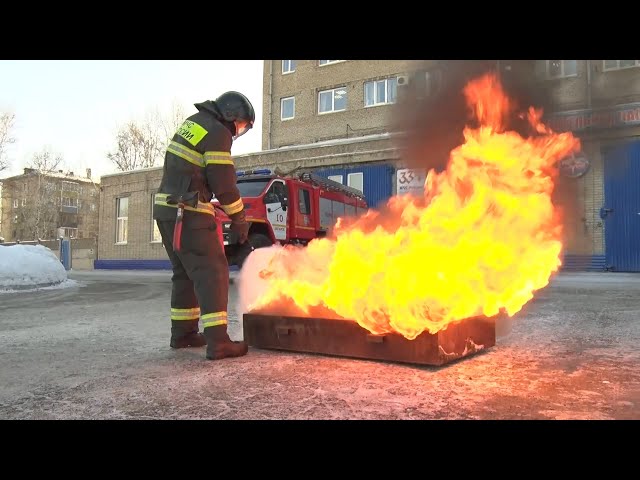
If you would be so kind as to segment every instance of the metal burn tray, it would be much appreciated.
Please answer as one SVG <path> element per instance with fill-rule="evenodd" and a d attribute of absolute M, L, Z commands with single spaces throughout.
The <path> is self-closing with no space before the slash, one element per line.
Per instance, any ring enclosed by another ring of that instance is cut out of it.
<path fill-rule="evenodd" d="M 247 313 L 243 317 L 244 340 L 253 348 L 278 350 L 391 362 L 440 366 L 471 355 L 495 345 L 495 322 L 482 318 L 472 318 L 451 324 L 445 329 L 433 334 L 424 332 L 413 340 L 409 340 L 397 333 L 374 335 L 354 321 L 341 319 L 315 318 Z"/>

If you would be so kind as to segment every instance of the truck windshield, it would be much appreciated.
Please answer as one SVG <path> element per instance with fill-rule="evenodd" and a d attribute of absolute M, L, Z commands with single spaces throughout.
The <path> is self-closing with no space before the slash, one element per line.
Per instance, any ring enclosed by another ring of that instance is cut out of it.
<path fill-rule="evenodd" d="M 254 180 L 238 181 L 237 185 L 241 197 L 256 197 L 260 195 L 264 190 L 270 179 L 260 179 L 258 180 Z"/>

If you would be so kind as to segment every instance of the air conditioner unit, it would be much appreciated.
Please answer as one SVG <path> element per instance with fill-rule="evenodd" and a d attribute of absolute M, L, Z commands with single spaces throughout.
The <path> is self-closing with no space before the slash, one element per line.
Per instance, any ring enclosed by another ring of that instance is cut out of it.
<path fill-rule="evenodd" d="M 407 75 L 398 75 L 397 80 L 397 86 L 402 87 L 407 86 L 409 83 L 409 76 Z"/>

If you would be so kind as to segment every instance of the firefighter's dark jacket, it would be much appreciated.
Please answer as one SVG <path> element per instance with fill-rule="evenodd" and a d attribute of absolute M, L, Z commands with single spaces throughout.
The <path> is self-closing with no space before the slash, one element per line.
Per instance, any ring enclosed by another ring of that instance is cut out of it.
<path fill-rule="evenodd" d="M 233 220 L 244 217 L 244 207 L 236 183 L 237 179 L 234 165 L 230 152 L 233 139 L 231 131 L 223 122 L 214 103 L 209 101 L 194 105 L 200 110 L 185 120 L 171 140 L 166 152 L 162 179 L 154 201 L 153 218 L 160 220 L 175 220 L 178 207 L 170 205 L 166 202 L 168 194 L 183 194 L 195 191 L 199 192 L 199 202 L 196 208 L 186 207 L 185 216 L 204 217 L 215 214 L 211 200 L 213 194 L 226 212 Z"/>

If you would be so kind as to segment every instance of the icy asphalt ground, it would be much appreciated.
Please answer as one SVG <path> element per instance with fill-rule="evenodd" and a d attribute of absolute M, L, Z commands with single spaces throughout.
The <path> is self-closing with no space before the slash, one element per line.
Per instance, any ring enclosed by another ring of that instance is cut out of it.
<path fill-rule="evenodd" d="M 169 272 L 94 272 L 71 272 L 72 287 L 0 295 L 0 419 L 640 419 L 640 275 L 607 273 L 585 274 L 562 274 L 513 320 L 497 325 L 497 345 L 487 351 L 441 368 L 413 366 L 251 349 L 246 357 L 213 362 L 204 360 L 204 348 L 173 351 L 168 345 Z M 231 338 L 242 338 L 241 319 L 232 311 L 229 324 Z M 229 308 L 235 308 L 237 292 L 232 285 Z"/>

